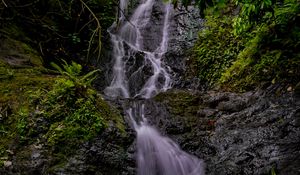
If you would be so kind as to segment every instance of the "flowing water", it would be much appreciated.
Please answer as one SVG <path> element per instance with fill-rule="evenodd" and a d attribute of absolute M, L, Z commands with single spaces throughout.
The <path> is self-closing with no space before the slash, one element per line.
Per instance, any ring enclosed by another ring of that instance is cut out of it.
<path fill-rule="evenodd" d="M 112 79 L 110 84 L 103 92 L 108 96 L 126 98 L 131 98 L 140 97 L 145 99 L 149 99 L 158 93 L 165 91 L 171 87 L 172 83 L 168 67 L 163 61 L 163 55 L 167 52 L 169 35 L 168 31 L 170 23 L 173 8 L 170 3 L 166 3 L 156 0 L 142 0 L 129 19 L 124 14 L 127 9 L 128 0 L 120 0 L 120 14 L 118 23 L 115 23 L 109 30 L 113 47 L 113 56 L 114 64 L 112 70 Z M 139 175 L 204 175 L 203 162 L 194 156 L 188 154 L 181 150 L 175 142 L 168 138 L 163 136 L 153 127 L 149 125 L 144 115 L 144 104 L 133 103 L 131 107 L 125 110 L 137 134 L 137 171 Z M 160 22 L 154 34 L 150 33 L 151 38 L 157 38 L 152 42 L 147 42 L 149 33 L 154 26 L 151 26 L 150 21 L 153 15 L 152 13 L 156 3 L 161 3 L 162 11 L 163 14 Z"/>

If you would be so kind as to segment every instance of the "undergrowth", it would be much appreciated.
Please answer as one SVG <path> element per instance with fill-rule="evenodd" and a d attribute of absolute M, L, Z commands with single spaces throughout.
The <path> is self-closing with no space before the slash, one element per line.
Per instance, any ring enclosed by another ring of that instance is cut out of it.
<path fill-rule="evenodd" d="M 193 60 L 197 63 L 196 70 L 197 74 L 203 85 L 209 88 L 216 87 L 234 91 L 241 91 L 250 90 L 265 84 L 283 84 L 295 86 L 300 80 L 300 6 L 297 0 L 286 0 L 281 3 L 268 4 L 268 8 L 259 5 L 264 1 L 246 2 L 239 0 L 238 4 L 233 11 L 241 7 L 241 11 L 236 15 L 231 14 L 215 15 L 207 15 L 206 29 L 199 31 L 199 38 L 193 50 Z M 258 18 L 254 15 L 263 15 Z"/>
<path fill-rule="evenodd" d="M 118 110 L 110 106 L 93 88 L 91 84 L 99 70 L 95 70 L 85 74 L 82 71 L 82 66 L 74 62 L 70 64 L 63 62 L 62 66 L 52 64 L 59 72 L 50 71 L 41 67 L 32 66 L 14 67 L 0 57 L 0 137 L 0 156 L 5 161 L 10 159 L 10 151 L 22 156 L 26 152 L 30 151 L 30 145 L 35 144 L 41 144 L 49 147 L 49 152 L 56 155 L 53 157 L 65 156 L 69 156 L 84 143 L 90 141 L 94 138 L 103 133 L 106 127 L 110 126 L 117 129 L 116 131 L 122 136 L 126 135 L 124 122 Z"/>
<path fill-rule="evenodd" d="M 96 136 L 99 132 L 105 128 L 106 124 L 100 109 L 96 108 L 97 100 L 101 100 L 97 93 L 91 88 L 91 83 L 94 78 L 97 71 L 93 71 L 85 75 L 81 75 L 81 65 L 74 62 L 70 65 L 65 63 L 62 68 L 57 65 L 53 65 L 65 76 L 58 77 L 52 88 L 48 90 L 44 89 L 40 89 L 34 92 L 29 91 L 30 105 L 35 108 L 33 112 L 30 113 L 21 108 L 18 114 L 19 118 L 17 125 L 18 132 L 23 142 L 30 142 L 29 138 L 39 137 L 38 138 L 46 139 L 49 146 L 64 147 L 65 144 L 74 146 L 83 141 L 88 140 Z"/>
<path fill-rule="evenodd" d="M 233 35 L 232 31 L 233 29 L 230 22 L 231 19 L 226 17 L 217 17 L 207 16 L 206 21 L 206 28 L 199 33 L 198 38 L 193 50 L 193 57 L 195 58 L 197 73 L 198 78 L 200 79 L 201 83 L 207 87 L 212 86 L 221 76 L 224 71 L 231 66 L 232 62 L 237 59 L 236 58 L 239 52 L 243 48 L 243 44 L 240 38 Z"/>

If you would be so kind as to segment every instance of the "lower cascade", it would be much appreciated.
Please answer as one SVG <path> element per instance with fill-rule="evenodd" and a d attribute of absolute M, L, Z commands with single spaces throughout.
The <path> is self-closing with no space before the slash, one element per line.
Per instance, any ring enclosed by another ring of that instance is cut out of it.
<path fill-rule="evenodd" d="M 197 158 L 193 156 L 186 153 L 179 148 L 177 144 L 170 139 L 161 135 L 156 129 L 146 124 L 143 124 L 136 129 L 137 135 L 137 141 L 138 155 L 137 159 L 138 165 L 138 174 L 141 175 L 203 175 L 204 173 L 203 166 L 203 162 Z"/>
<path fill-rule="evenodd" d="M 169 35 L 168 30 L 170 23 L 173 8 L 171 4 L 162 1 L 148 0 L 143 0 L 137 7 L 130 18 L 125 17 L 125 14 L 121 13 L 119 17 L 120 18 L 118 24 L 113 24 L 109 31 L 112 40 L 113 50 L 112 54 L 114 63 L 112 70 L 111 84 L 104 90 L 106 95 L 112 97 L 131 98 L 140 97 L 144 99 L 148 99 L 159 93 L 171 88 L 172 82 L 168 66 L 164 63 L 162 59 L 168 48 L 168 41 Z M 177 144 L 169 138 L 161 135 L 158 130 L 149 124 L 144 116 L 144 104 L 140 105 L 134 105 L 125 110 L 137 135 L 137 173 L 140 175 L 204 175 L 204 164 L 202 160 L 181 150 Z M 153 27 L 149 23 L 155 3 L 159 3 L 163 10 L 162 22 L 158 24 L 158 31 L 153 32 L 153 38 L 160 37 L 155 43 L 147 41 L 145 34 L 149 35 L 150 28 Z M 128 0 L 120 0 L 120 11 L 125 13 Z M 138 60 L 137 55 L 142 55 L 142 60 Z M 148 72 L 146 76 L 144 72 Z M 151 47 L 146 44 L 151 44 Z M 158 45 L 153 47 L 154 44 Z M 142 62 L 139 64 L 136 62 Z"/>

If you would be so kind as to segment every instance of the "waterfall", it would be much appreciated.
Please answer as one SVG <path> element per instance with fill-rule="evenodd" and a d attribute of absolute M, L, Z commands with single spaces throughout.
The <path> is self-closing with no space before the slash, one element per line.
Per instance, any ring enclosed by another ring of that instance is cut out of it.
<path fill-rule="evenodd" d="M 152 127 L 148 125 L 142 125 L 137 128 L 137 132 L 138 164 L 138 174 L 141 175 L 204 175 L 203 165 L 202 161 L 195 157 L 186 153 L 179 148 L 177 144 L 170 139 L 166 137 L 161 136 L 159 132 Z"/>
<path fill-rule="evenodd" d="M 149 99 L 158 93 L 165 91 L 171 88 L 172 82 L 168 67 L 163 61 L 163 55 L 167 52 L 168 46 L 169 32 L 168 32 L 173 8 L 170 3 L 166 3 L 156 0 L 142 0 L 137 7 L 130 18 L 126 18 L 124 14 L 119 15 L 120 19 L 117 24 L 113 24 L 109 30 L 110 35 L 113 48 L 113 64 L 111 82 L 109 86 L 105 88 L 104 92 L 107 96 L 114 97 L 129 98 L 140 97 L 145 99 Z M 144 104 L 133 103 L 133 105 L 125 111 L 131 121 L 133 127 L 137 134 L 137 163 L 138 169 L 137 171 L 139 175 L 204 175 L 203 161 L 194 156 L 188 154 L 180 149 L 177 144 L 170 139 L 161 135 L 155 128 L 149 125 L 144 113 Z M 151 34 L 153 38 L 159 38 L 149 45 L 146 37 L 154 26 L 151 26 L 150 22 L 155 3 L 161 3 L 163 15 L 161 18 L 162 22 L 158 24 L 156 33 Z M 120 8 L 122 12 L 126 11 L 128 0 L 120 0 Z"/>

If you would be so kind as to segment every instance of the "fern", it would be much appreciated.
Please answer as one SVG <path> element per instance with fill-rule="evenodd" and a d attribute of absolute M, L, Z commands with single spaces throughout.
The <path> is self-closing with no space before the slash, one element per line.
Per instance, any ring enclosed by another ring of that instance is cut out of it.
<path fill-rule="evenodd" d="M 69 64 L 64 60 L 63 61 L 62 59 L 63 63 L 62 67 L 61 67 L 55 63 L 52 62 L 51 64 L 53 67 L 54 68 L 60 72 L 60 74 L 64 75 L 75 84 L 75 85 L 84 87 L 85 88 L 91 86 L 91 84 L 97 77 L 96 73 L 100 72 L 100 70 L 98 69 L 92 71 L 84 75 L 80 76 L 82 70 L 82 66 L 79 64 L 73 61 L 71 62 L 73 63 Z"/>

